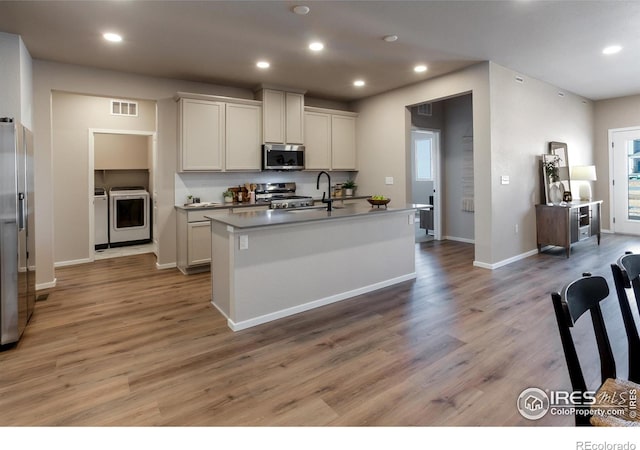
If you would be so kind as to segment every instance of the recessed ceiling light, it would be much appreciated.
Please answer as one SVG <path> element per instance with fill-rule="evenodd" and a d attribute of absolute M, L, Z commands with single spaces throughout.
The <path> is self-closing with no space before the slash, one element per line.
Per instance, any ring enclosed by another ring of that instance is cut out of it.
<path fill-rule="evenodd" d="M 104 39 L 105 39 L 111 42 L 121 42 L 122 40 L 122 36 L 118 34 L 109 32 L 103 34 Z"/>
<path fill-rule="evenodd" d="M 260 61 L 256 63 L 256 65 L 258 68 L 265 69 L 270 67 L 270 63 L 266 61 Z"/>
<path fill-rule="evenodd" d="M 324 49 L 324 44 L 321 42 L 317 42 L 317 41 L 309 44 L 309 49 L 316 52 L 320 51 Z"/>
<path fill-rule="evenodd" d="M 383 40 L 387 42 L 394 42 L 399 39 L 397 35 L 388 35 L 383 37 Z"/>
<path fill-rule="evenodd" d="M 418 65 L 414 67 L 414 71 L 418 73 L 425 72 L 427 71 L 427 66 L 425 65 Z"/>
<path fill-rule="evenodd" d="M 307 6 L 301 5 L 297 5 L 299 6 L 296 6 L 292 9 L 295 14 L 301 15 L 305 15 L 309 13 L 310 12 L 310 8 Z"/>
<path fill-rule="evenodd" d="M 361 87 L 365 85 L 365 81 L 361 80 L 357 80 L 353 82 L 353 85 L 357 87 Z"/>
<path fill-rule="evenodd" d="M 623 48 L 619 45 L 612 45 L 603 49 L 602 53 L 608 55 L 615 54 L 621 51 L 622 49 Z"/>

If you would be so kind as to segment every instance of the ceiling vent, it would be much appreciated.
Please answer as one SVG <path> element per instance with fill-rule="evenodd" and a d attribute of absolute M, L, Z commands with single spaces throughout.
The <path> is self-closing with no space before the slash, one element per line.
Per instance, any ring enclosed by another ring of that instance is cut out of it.
<path fill-rule="evenodd" d="M 133 101 L 125 100 L 111 100 L 111 114 L 121 116 L 129 116 L 138 117 L 138 103 Z"/>
<path fill-rule="evenodd" d="M 421 104 L 417 106 L 417 114 L 423 116 L 432 116 L 432 104 L 430 103 L 424 103 L 426 104 Z"/>

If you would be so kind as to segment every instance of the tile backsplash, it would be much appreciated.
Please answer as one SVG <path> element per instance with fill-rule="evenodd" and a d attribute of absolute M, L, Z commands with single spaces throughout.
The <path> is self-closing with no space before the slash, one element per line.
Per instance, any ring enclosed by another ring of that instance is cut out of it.
<path fill-rule="evenodd" d="M 199 197 L 201 202 L 223 202 L 222 193 L 230 187 L 251 183 L 296 182 L 296 195 L 306 195 L 314 197 L 321 197 L 322 191 L 326 189 L 326 178 L 321 179 L 321 190 L 316 190 L 316 182 L 319 171 L 311 171 L 277 172 L 265 171 L 261 172 L 234 172 L 212 173 L 175 173 L 175 205 L 182 205 L 188 202 L 187 196 Z M 354 176 L 351 172 L 341 171 L 330 171 L 332 184 L 341 183 Z"/>

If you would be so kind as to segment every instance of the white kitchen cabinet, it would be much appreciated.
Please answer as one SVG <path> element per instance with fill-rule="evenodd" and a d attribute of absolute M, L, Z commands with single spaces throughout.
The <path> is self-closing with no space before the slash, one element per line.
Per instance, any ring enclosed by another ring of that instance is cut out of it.
<path fill-rule="evenodd" d="M 253 105 L 226 103 L 226 123 L 225 130 L 226 136 L 225 157 L 225 170 L 261 170 L 261 155 L 260 151 L 262 138 L 262 107 Z"/>
<path fill-rule="evenodd" d="M 306 141 L 305 146 L 305 169 L 318 170 L 331 170 L 331 114 L 312 112 L 305 112 L 305 116 L 304 120 Z"/>
<path fill-rule="evenodd" d="M 187 265 L 191 267 L 196 265 L 207 264 L 211 263 L 211 238 L 210 221 L 207 220 L 203 222 L 189 222 L 187 232 L 187 243 L 188 247 L 187 252 Z"/>
<path fill-rule="evenodd" d="M 357 114 L 344 111 L 340 111 L 311 107 L 306 107 L 305 112 L 305 170 L 357 170 L 356 151 L 356 122 Z"/>
<path fill-rule="evenodd" d="M 304 94 L 268 89 L 263 89 L 258 94 L 258 98 L 262 100 L 263 108 L 263 142 L 268 143 L 299 144 L 304 144 Z"/>
<path fill-rule="evenodd" d="M 356 121 L 355 117 L 336 115 L 332 115 L 331 120 L 332 122 L 331 147 L 332 170 L 356 170 Z"/>
<path fill-rule="evenodd" d="M 210 221 L 204 216 L 216 213 L 216 210 L 210 209 L 201 209 L 193 210 L 177 209 L 177 234 L 176 238 L 177 256 L 177 266 L 179 270 L 185 274 L 195 273 L 208 270 L 211 259 L 211 242 Z"/>
<path fill-rule="evenodd" d="M 257 171 L 261 169 L 262 114 L 261 103 L 257 101 L 205 95 L 179 93 L 177 97 L 180 103 L 180 120 L 179 124 L 180 146 L 179 171 L 222 171 L 245 170 Z"/>
<path fill-rule="evenodd" d="M 180 103 L 180 124 L 179 128 L 180 140 L 180 171 L 223 171 L 223 161 L 225 137 L 225 104 L 221 102 L 207 101 L 195 99 L 181 98 Z"/>

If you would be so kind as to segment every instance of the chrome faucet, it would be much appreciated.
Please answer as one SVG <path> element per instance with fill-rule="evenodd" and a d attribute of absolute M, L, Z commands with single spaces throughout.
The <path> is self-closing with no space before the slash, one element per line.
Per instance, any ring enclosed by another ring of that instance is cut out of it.
<path fill-rule="evenodd" d="M 328 182 L 328 187 L 327 192 L 323 192 L 322 203 L 327 203 L 327 210 L 328 212 L 332 211 L 332 207 L 331 190 L 331 179 L 329 174 L 325 171 L 321 171 L 318 176 L 317 179 L 317 188 L 319 191 L 320 187 L 320 179 L 323 173 L 327 176 Z M 329 197 L 325 199 L 325 196 Z"/>

